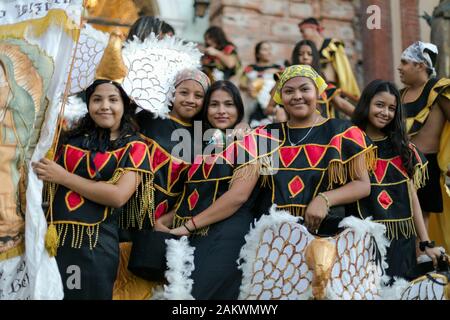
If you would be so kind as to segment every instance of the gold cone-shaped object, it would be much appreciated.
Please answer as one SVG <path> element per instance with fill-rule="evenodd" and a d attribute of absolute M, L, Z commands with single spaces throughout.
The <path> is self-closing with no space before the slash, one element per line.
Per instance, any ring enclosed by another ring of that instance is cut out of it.
<path fill-rule="evenodd" d="M 116 81 L 114 82 L 122 83 L 128 72 L 128 69 L 125 64 L 122 57 L 122 42 L 121 33 L 117 31 L 113 31 L 110 36 L 108 45 L 105 49 L 103 56 L 97 68 L 95 76 L 96 80 L 102 79 Z"/>
<path fill-rule="evenodd" d="M 320 300 L 326 298 L 326 289 L 337 254 L 336 244 L 324 239 L 319 238 L 313 240 L 306 249 L 306 260 L 307 264 L 314 272 L 312 284 L 313 294 L 314 298 Z"/>

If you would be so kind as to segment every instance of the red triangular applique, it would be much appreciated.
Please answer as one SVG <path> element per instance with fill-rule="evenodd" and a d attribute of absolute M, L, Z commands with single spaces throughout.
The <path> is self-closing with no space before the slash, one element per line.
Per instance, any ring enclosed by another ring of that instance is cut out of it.
<path fill-rule="evenodd" d="M 268 131 L 262 128 L 257 128 L 256 130 L 255 128 L 254 134 L 264 137 L 265 137 L 272 140 L 277 140 L 276 138 L 271 135 Z"/>
<path fill-rule="evenodd" d="M 91 168 L 91 164 L 90 162 L 88 166 L 89 170 L 89 174 L 91 177 L 91 178 L 95 177 L 95 172 L 96 174 L 95 168 L 99 173 L 107 163 L 109 160 L 111 156 L 111 153 L 107 152 L 103 153 L 97 152 L 94 157 L 93 162 L 95 166 L 94 168 Z"/>
<path fill-rule="evenodd" d="M 205 157 L 205 159 L 203 165 L 203 172 L 205 179 L 208 179 L 210 173 L 218 157 L 217 155 L 212 155 Z"/>
<path fill-rule="evenodd" d="M 235 143 L 232 143 L 231 145 L 227 147 L 228 148 L 224 150 L 221 155 L 226 160 L 231 164 L 235 164 L 236 148 L 237 147 Z"/>
<path fill-rule="evenodd" d="M 166 200 L 162 201 L 164 202 L 159 203 L 155 209 L 155 219 L 157 219 L 159 218 L 166 213 L 167 213 L 168 207 L 168 201 Z"/>
<path fill-rule="evenodd" d="M 146 155 L 147 150 L 147 146 L 145 143 L 141 142 L 135 142 L 131 147 L 130 153 L 130 157 L 132 161 L 135 168 L 139 168 L 144 160 Z"/>
<path fill-rule="evenodd" d="M 408 174 L 404 166 L 403 165 L 402 161 L 400 156 L 399 156 L 390 160 L 390 161 L 404 176 L 408 177 Z"/>
<path fill-rule="evenodd" d="M 118 162 L 120 162 L 122 158 L 125 151 L 125 148 L 121 148 L 121 149 L 114 151 L 114 154 L 117 159 Z"/>
<path fill-rule="evenodd" d="M 385 160 L 379 159 L 376 162 L 376 166 L 374 170 L 374 174 L 376 179 L 378 183 L 382 183 L 383 180 L 386 173 L 387 167 L 389 162 Z"/>
<path fill-rule="evenodd" d="M 327 149 L 327 147 L 326 146 L 314 145 L 305 145 L 305 153 L 312 167 L 315 167 L 320 161 L 323 157 Z"/>
<path fill-rule="evenodd" d="M 252 157 L 256 158 L 257 156 L 257 146 L 256 141 L 254 135 L 248 135 L 244 137 L 240 143 L 240 144 Z"/>
<path fill-rule="evenodd" d="M 201 165 L 203 161 L 203 159 L 201 155 L 199 155 L 195 157 L 194 162 L 190 167 L 188 171 L 188 180 L 191 180 L 193 176 L 197 170 Z"/>
<path fill-rule="evenodd" d="M 152 170 L 154 172 L 158 171 L 169 159 L 169 157 L 161 148 L 156 145 L 155 145 L 151 160 Z"/>
<path fill-rule="evenodd" d="M 279 149 L 280 159 L 285 168 L 289 168 L 293 161 L 296 159 L 300 152 L 302 147 L 300 146 L 295 146 L 293 147 L 283 147 Z"/>
<path fill-rule="evenodd" d="M 339 151 L 337 152 L 341 152 L 342 140 L 342 139 L 341 135 L 336 135 L 338 136 L 333 137 L 330 142 L 329 145 L 336 148 Z"/>
<path fill-rule="evenodd" d="M 85 156 L 86 152 L 82 150 L 75 148 L 70 147 L 72 146 L 67 146 L 67 148 L 65 154 L 65 166 L 68 171 L 72 173 L 75 171 L 82 158 Z"/>
<path fill-rule="evenodd" d="M 181 172 L 187 167 L 187 164 L 186 164 L 182 162 L 177 162 L 173 160 L 170 166 L 170 171 L 168 184 L 169 188 L 173 188 L 171 187 L 179 180 Z"/>
<path fill-rule="evenodd" d="M 344 137 L 353 141 L 361 147 L 366 149 L 366 145 L 364 135 L 362 131 L 359 128 L 353 127 L 349 129 L 343 134 Z"/>

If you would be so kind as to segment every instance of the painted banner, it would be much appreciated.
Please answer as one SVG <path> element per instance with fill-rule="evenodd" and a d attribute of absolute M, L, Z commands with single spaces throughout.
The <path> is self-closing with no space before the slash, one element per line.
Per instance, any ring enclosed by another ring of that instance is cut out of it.
<path fill-rule="evenodd" d="M 63 299 L 63 290 L 61 279 L 55 259 L 49 256 L 44 245 L 44 239 L 47 229 L 47 224 L 42 207 L 42 183 L 31 170 L 30 162 L 43 158 L 52 145 L 59 114 L 65 94 L 79 36 L 83 4 L 83 0 L 49 0 L 45 1 L 23 0 L 1 0 L 0 5 L 0 179 L 2 183 L 0 187 L 0 299 Z"/>

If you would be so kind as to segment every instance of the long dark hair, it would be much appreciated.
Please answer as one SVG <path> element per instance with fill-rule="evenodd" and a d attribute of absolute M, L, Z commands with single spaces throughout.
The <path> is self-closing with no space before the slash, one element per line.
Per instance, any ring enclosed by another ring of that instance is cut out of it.
<path fill-rule="evenodd" d="M 204 130 L 208 129 L 213 128 L 209 122 L 207 117 L 209 104 L 211 99 L 212 93 L 218 90 L 222 90 L 230 94 L 237 109 L 238 115 L 237 121 L 236 121 L 235 125 L 241 122 L 244 116 L 244 106 L 239 90 L 232 82 L 225 80 L 220 80 L 222 81 L 217 81 L 212 84 L 206 93 L 204 98 L 202 112 L 202 118 L 203 126 Z"/>
<path fill-rule="evenodd" d="M 215 41 L 218 46 L 217 50 L 222 50 L 228 45 L 233 45 L 234 47 L 234 44 L 228 40 L 223 30 L 219 27 L 215 26 L 210 26 L 206 31 L 204 35 L 205 39 L 207 36 L 211 38 Z"/>
<path fill-rule="evenodd" d="M 408 175 L 412 178 L 414 171 L 413 163 L 412 161 L 413 153 L 409 146 L 409 140 L 406 132 L 405 117 L 405 112 L 401 100 L 400 94 L 394 83 L 378 79 L 373 81 L 363 90 L 362 94 L 353 114 L 352 119 L 353 123 L 361 129 L 365 131 L 369 122 L 368 115 L 369 117 L 370 105 L 372 100 L 375 95 L 381 92 L 387 92 L 395 96 L 397 106 L 393 120 L 385 127 L 381 131 L 387 135 L 394 146 L 396 152 L 400 155 L 403 165 L 407 171 Z"/>
<path fill-rule="evenodd" d="M 105 152 L 109 149 L 113 149 L 116 147 L 121 147 L 127 136 L 136 134 L 139 129 L 134 117 L 137 106 L 129 97 L 121 86 L 121 85 L 115 82 L 107 80 L 95 80 L 86 90 L 85 94 L 87 106 L 89 111 L 89 101 L 97 86 L 105 83 L 109 83 L 115 86 L 119 90 L 124 106 L 124 110 L 119 129 L 119 137 L 113 141 L 110 140 L 110 129 L 105 129 L 98 126 L 87 112 L 80 120 L 75 128 L 63 134 L 61 139 L 61 143 L 66 143 L 70 138 L 83 137 L 82 147 L 91 151 Z"/>
<path fill-rule="evenodd" d="M 294 65 L 299 65 L 303 63 L 300 63 L 299 56 L 300 48 L 305 45 L 310 47 L 312 52 L 312 55 L 313 59 L 311 67 L 312 67 L 318 72 L 320 72 L 321 68 L 320 67 L 320 55 L 315 43 L 309 40 L 302 40 L 296 44 L 292 52 L 291 59 L 291 64 Z"/>
<path fill-rule="evenodd" d="M 153 32 L 157 37 L 162 31 L 164 22 L 156 17 L 150 16 L 143 16 L 137 19 L 130 29 L 126 41 L 130 41 L 134 40 L 134 36 L 143 41 Z"/>
<path fill-rule="evenodd" d="M 261 49 L 262 45 L 268 43 L 268 41 L 263 41 L 259 42 L 255 45 L 255 49 L 254 54 L 255 56 L 255 60 L 257 63 L 260 62 L 259 53 Z"/>

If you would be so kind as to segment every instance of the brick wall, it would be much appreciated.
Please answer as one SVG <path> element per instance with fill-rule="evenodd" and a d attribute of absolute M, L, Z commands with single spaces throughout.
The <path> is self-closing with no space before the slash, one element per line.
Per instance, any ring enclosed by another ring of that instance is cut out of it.
<path fill-rule="evenodd" d="M 358 22 L 359 8 L 359 1 L 345 0 L 212 0 L 210 7 L 210 17 L 211 25 L 216 25 L 222 27 L 231 41 L 237 46 L 239 54 L 244 65 L 254 62 L 254 47 L 257 42 L 267 39 L 272 44 L 275 61 L 280 62 L 290 58 L 293 47 L 301 38 L 297 24 L 306 17 L 313 16 L 320 19 L 325 28 L 324 35 L 328 37 L 335 37 L 341 39 L 345 42 L 347 51 L 351 59 L 352 66 L 356 71 L 358 78 L 362 83 L 361 69 L 357 64 L 362 58 L 362 44 L 360 38 Z"/>
<path fill-rule="evenodd" d="M 405 49 L 414 42 L 420 40 L 420 25 L 418 7 L 418 0 L 400 0 L 401 9 L 401 22 L 403 27 L 402 30 L 402 49 Z"/>
<path fill-rule="evenodd" d="M 363 49 L 363 60 L 361 66 L 364 72 L 363 71 L 364 85 L 375 79 L 394 80 L 394 76 L 393 72 L 394 64 L 392 41 L 392 31 L 391 16 L 388 14 L 383 14 L 383 12 L 390 12 L 390 0 L 362 0 L 360 8 L 360 17 L 366 17 L 366 8 L 371 5 L 378 5 L 381 11 L 381 29 L 376 29 L 370 30 L 362 24 L 360 29 Z M 365 22 L 366 19 L 360 19 Z"/>

